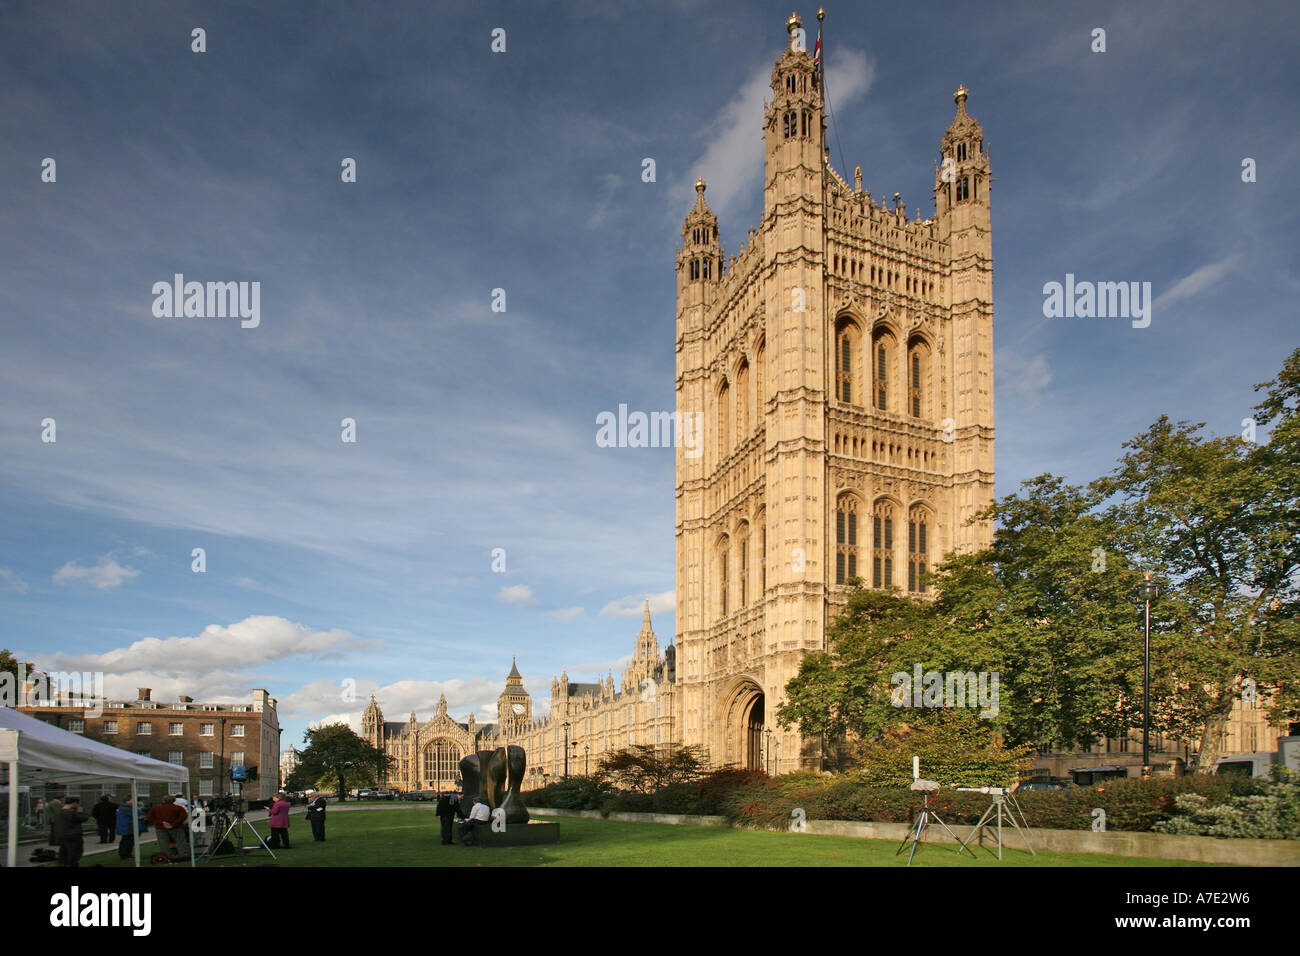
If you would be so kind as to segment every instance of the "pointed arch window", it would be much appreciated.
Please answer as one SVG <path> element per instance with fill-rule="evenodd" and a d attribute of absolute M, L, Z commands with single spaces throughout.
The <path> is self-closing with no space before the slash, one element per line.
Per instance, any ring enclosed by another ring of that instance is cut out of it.
<path fill-rule="evenodd" d="M 836 583 L 841 585 L 858 576 L 858 528 L 857 499 L 851 495 L 844 495 L 838 501 L 836 511 Z"/>
<path fill-rule="evenodd" d="M 930 353 L 927 344 L 918 338 L 909 343 L 907 362 L 908 388 L 908 410 L 913 418 L 921 418 L 926 412 L 926 390 L 925 385 L 930 373 Z"/>
<path fill-rule="evenodd" d="M 729 605 L 728 601 L 730 584 L 729 577 L 729 539 L 724 535 L 719 541 L 717 546 L 719 567 L 719 615 L 724 618 L 729 612 Z"/>
<path fill-rule="evenodd" d="M 836 398 L 847 405 L 853 403 L 856 393 L 854 385 L 855 369 L 855 354 L 858 350 L 858 330 L 856 325 L 850 321 L 841 322 L 838 330 L 834 362 L 836 389 Z"/>
<path fill-rule="evenodd" d="M 970 181 L 969 177 L 963 177 L 957 181 L 957 201 L 962 202 L 970 199 Z"/>
<path fill-rule="evenodd" d="M 956 158 L 958 162 L 965 161 L 967 157 L 967 145 L 964 143 L 958 143 L 956 149 Z"/>
<path fill-rule="evenodd" d="M 909 516 L 908 535 L 908 591 L 915 593 L 926 593 L 927 587 L 925 580 L 929 548 L 927 514 L 922 508 L 914 508 Z"/>
<path fill-rule="evenodd" d="M 739 534 L 738 560 L 739 596 L 738 608 L 742 609 L 748 606 L 749 552 L 749 535 L 747 525 Z"/>
<path fill-rule="evenodd" d="M 890 402 L 890 359 L 894 346 L 894 339 L 887 333 L 880 333 L 873 340 L 873 392 L 872 401 L 878 410 L 889 410 Z"/>
<path fill-rule="evenodd" d="M 893 586 L 894 508 L 888 501 L 880 501 L 875 507 L 873 517 L 873 542 L 872 579 L 873 587 L 879 589 L 887 589 Z"/>
<path fill-rule="evenodd" d="M 728 384 L 724 381 L 718 393 L 717 404 L 717 447 L 719 460 L 724 459 L 729 452 L 728 430 L 729 418 L 730 390 Z"/>

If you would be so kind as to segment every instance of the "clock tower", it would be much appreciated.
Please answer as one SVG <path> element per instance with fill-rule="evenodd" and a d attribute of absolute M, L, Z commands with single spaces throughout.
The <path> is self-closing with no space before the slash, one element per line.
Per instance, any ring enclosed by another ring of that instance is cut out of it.
<path fill-rule="evenodd" d="M 498 721 L 499 729 L 509 732 L 518 729 L 531 720 L 531 698 L 523 686 L 521 676 L 517 668 L 517 664 L 512 658 L 512 668 L 508 675 L 506 686 L 498 700 Z"/>

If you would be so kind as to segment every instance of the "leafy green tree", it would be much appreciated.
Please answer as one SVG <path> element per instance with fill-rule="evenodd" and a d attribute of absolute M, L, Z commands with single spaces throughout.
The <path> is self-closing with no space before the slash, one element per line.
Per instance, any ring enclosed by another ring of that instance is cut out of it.
<path fill-rule="evenodd" d="M 301 755 L 301 762 L 291 775 L 286 785 L 296 789 L 302 789 L 328 780 L 330 786 L 337 785 L 340 800 L 346 800 L 350 782 L 365 786 L 375 783 L 388 770 L 389 758 L 353 732 L 349 727 L 339 724 L 332 724 L 309 730 L 303 735 L 306 746 Z"/>
<path fill-rule="evenodd" d="M 1152 612 L 1169 621 L 1179 640 L 1167 651 L 1191 725 L 1200 736 L 1197 771 L 1209 772 L 1219 755 L 1223 732 L 1235 703 L 1244 693 L 1272 694 L 1274 712 L 1294 710 L 1294 684 L 1300 677 L 1300 652 L 1295 615 L 1300 548 L 1297 520 L 1296 480 L 1288 446 L 1296 412 L 1282 403 L 1280 447 L 1259 446 L 1238 437 L 1208 438 L 1200 434 L 1203 424 L 1173 423 L 1165 416 L 1123 446 L 1129 449 L 1113 472 L 1093 485 L 1114 503 L 1106 510 L 1127 553 L 1165 582 L 1167 590 Z M 1274 385 L 1264 406 L 1275 409 L 1291 385 Z"/>
<path fill-rule="evenodd" d="M 857 748 L 858 769 L 852 775 L 862 783 L 874 786 L 907 787 L 913 780 L 913 756 L 919 757 L 921 777 L 949 786 L 1013 786 L 1032 761 L 1032 745 L 1006 746 L 989 722 L 981 719 L 971 710 L 931 710 L 915 716 L 909 726 L 892 728 L 874 739 L 861 742 Z"/>
<path fill-rule="evenodd" d="M 704 770 L 703 749 L 697 746 L 663 745 L 635 745 L 607 754 L 601 758 L 595 778 L 607 778 L 621 788 L 641 793 L 652 793 L 673 784 L 693 781 L 699 778 Z"/>

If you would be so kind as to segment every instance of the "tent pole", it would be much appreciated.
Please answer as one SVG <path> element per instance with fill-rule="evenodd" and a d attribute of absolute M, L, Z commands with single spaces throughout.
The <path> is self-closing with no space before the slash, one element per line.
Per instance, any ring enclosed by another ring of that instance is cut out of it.
<path fill-rule="evenodd" d="M 188 813 L 188 817 L 186 825 L 189 830 L 188 837 L 188 841 L 190 852 L 190 862 L 192 869 L 195 865 L 194 831 L 192 827 L 192 823 L 194 816 L 194 804 L 191 792 L 191 784 L 188 776 L 185 785 L 185 789 Z"/>
<path fill-rule="evenodd" d="M 134 867 L 138 868 L 140 864 L 140 842 L 143 835 L 139 831 L 138 823 L 139 817 L 139 807 L 136 777 L 131 777 L 131 798 L 132 808 L 130 826 L 133 836 L 133 851 Z"/>
<path fill-rule="evenodd" d="M 15 867 L 17 862 L 17 846 L 18 805 L 17 805 L 19 770 L 18 760 L 16 759 L 8 763 L 9 798 L 8 811 L 8 842 L 6 854 L 6 865 L 10 868 Z"/>

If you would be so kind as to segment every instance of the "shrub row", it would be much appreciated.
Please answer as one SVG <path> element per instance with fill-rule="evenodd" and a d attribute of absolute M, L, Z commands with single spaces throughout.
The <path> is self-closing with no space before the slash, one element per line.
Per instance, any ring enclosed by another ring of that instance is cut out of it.
<path fill-rule="evenodd" d="M 649 794 L 617 790 L 597 776 L 571 777 L 525 795 L 529 806 L 579 810 L 617 811 L 724 815 L 738 826 L 783 829 L 789 826 L 794 809 L 801 808 L 808 819 L 910 823 L 921 804 L 921 795 L 902 787 L 867 786 L 848 777 L 831 777 L 805 772 L 769 777 L 759 772 L 729 769 L 707 774 L 695 782 L 675 784 Z M 1232 776 L 1188 776 L 1180 778 L 1128 779 L 1110 780 L 1096 786 L 1016 794 L 1030 827 L 1061 829 L 1090 829 L 1094 822 L 1093 809 L 1104 809 L 1107 830 L 1150 831 L 1155 823 L 1181 816 L 1174 799 L 1181 795 L 1197 795 L 1210 805 L 1225 804 L 1232 796 L 1258 793 L 1262 785 L 1247 778 Z M 974 825 L 989 804 L 990 796 L 946 788 L 933 797 L 930 804 L 949 825 Z"/>

